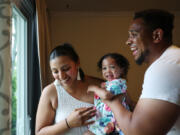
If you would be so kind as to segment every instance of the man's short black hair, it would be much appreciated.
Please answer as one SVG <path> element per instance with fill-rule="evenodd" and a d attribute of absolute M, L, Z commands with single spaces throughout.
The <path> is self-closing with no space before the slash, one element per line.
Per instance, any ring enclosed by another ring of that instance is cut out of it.
<path fill-rule="evenodd" d="M 145 10 L 137 12 L 134 14 L 134 18 L 132 19 L 136 19 L 140 18 L 143 19 L 144 23 L 147 28 L 149 28 L 149 30 L 153 31 L 158 28 L 161 28 L 164 32 L 164 36 L 163 34 L 164 40 L 165 38 L 167 42 L 171 44 L 172 44 L 172 31 L 174 27 L 174 15 L 171 13 L 167 11 L 159 9 L 147 9 L 149 10 Z"/>

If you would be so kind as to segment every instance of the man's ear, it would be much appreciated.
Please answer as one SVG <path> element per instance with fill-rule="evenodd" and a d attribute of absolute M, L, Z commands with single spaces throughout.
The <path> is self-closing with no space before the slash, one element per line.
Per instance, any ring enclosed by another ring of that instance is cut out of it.
<path fill-rule="evenodd" d="M 153 31 L 153 41 L 154 43 L 158 43 L 163 39 L 163 35 L 164 33 L 162 29 L 160 28 L 159 28 Z"/>

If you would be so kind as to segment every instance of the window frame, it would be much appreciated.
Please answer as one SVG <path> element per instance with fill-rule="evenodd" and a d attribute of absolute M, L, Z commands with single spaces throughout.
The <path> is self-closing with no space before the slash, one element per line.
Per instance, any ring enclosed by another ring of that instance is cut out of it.
<path fill-rule="evenodd" d="M 41 93 L 40 74 L 39 69 L 40 71 L 39 64 L 38 49 L 37 38 L 36 13 L 36 9 L 35 0 L 16 0 L 11 3 L 15 5 L 27 20 L 27 94 L 26 92 L 27 97 L 26 102 L 27 100 L 27 113 L 28 117 L 29 125 L 26 125 L 29 127 L 29 131 L 28 135 L 35 135 L 35 118 L 38 104 Z M 24 133 L 27 134 L 27 133 L 28 132 Z"/>
<path fill-rule="evenodd" d="M 27 19 L 21 12 L 13 3 L 12 6 L 12 17 L 16 16 L 15 17 L 15 26 L 17 31 L 16 32 L 16 41 L 18 42 L 14 43 L 17 45 L 17 85 L 17 97 L 16 95 L 17 101 L 17 108 L 16 127 L 16 133 L 17 135 L 28 134 L 26 133 L 30 134 L 30 118 L 28 115 L 28 92 L 27 83 L 28 85 L 27 78 L 27 72 L 28 74 L 27 65 L 28 61 L 27 56 L 27 33 Z"/>

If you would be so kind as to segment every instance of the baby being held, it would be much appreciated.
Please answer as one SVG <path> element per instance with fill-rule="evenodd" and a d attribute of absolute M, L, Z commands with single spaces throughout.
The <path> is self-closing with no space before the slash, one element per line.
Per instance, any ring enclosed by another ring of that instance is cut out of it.
<path fill-rule="evenodd" d="M 89 126 L 89 131 L 85 132 L 85 134 L 83 135 L 112 135 L 110 134 L 115 135 L 115 134 L 120 135 L 124 135 L 116 123 L 114 116 L 111 110 L 107 105 L 102 102 L 102 99 L 110 99 L 117 95 L 124 93 L 126 93 L 127 87 L 126 82 L 126 78 L 129 66 L 129 62 L 128 61 L 125 57 L 120 54 L 116 53 L 108 53 L 101 58 L 98 63 L 98 67 L 102 70 L 102 75 L 106 82 L 102 83 L 101 88 L 97 86 L 93 85 L 89 86 L 88 89 L 89 92 L 94 92 L 94 105 L 96 108 L 97 112 L 95 118 L 95 123 Z M 129 109 L 128 104 L 127 106 L 125 96 L 122 101 L 122 105 L 123 104 L 125 108 Z"/>

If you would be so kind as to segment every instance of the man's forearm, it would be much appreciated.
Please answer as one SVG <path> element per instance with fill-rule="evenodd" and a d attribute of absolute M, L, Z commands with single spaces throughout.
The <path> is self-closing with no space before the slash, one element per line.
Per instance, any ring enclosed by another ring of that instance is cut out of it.
<path fill-rule="evenodd" d="M 131 121 L 132 117 L 132 112 L 131 112 L 124 108 L 124 107 L 120 102 L 120 100 L 116 100 L 114 101 L 110 101 L 106 103 L 111 109 L 119 126 L 126 135 L 130 134 L 131 130 L 130 127 L 131 129 L 131 123 L 132 125 Z"/>

